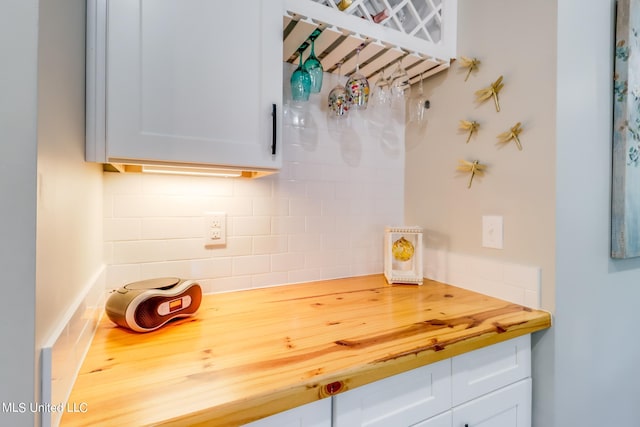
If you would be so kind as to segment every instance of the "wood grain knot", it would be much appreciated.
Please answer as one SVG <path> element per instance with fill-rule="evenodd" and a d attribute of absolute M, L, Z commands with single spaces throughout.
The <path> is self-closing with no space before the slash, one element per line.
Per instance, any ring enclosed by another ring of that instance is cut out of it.
<path fill-rule="evenodd" d="M 341 381 L 337 381 L 325 385 L 323 388 L 326 395 L 333 395 L 338 393 L 343 390 L 345 384 Z"/>

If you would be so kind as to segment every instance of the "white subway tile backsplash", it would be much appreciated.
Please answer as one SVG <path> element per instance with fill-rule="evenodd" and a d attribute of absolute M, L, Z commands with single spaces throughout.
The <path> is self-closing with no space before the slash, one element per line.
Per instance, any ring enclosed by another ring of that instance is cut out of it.
<path fill-rule="evenodd" d="M 271 272 L 287 272 L 293 270 L 305 269 L 305 253 L 284 253 L 282 254 L 277 254 L 271 255 Z"/>
<path fill-rule="evenodd" d="M 351 265 L 341 265 L 339 266 L 327 266 L 322 269 L 322 275 L 321 279 L 325 280 L 346 277 L 355 275 L 351 271 Z"/>
<path fill-rule="evenodd" d="M 178 218 L 143 218 L 141 222 L 142 229 L 140 238 L 144 240 L 155 239 L 170 239 L 189 238 L 202 237 L 204 226 L 203 217 L 180 217 Z"/>
<path fill-rule="evenodd" d="M 97 326 L 105 299 L 105 270 L 103 267 L 87 284 L 85 288 L 71 305 L 58 325 L 54 325 L 52 334 L 42 347 L 42 394 L 40 398 L 42 402 L 57 406 L 67 401 L 73 384 Z M 60 421 L 61 413 L 44 411 L 42 415 L 42 425 L 57 426 Z"/>
<path fill-rule="evenodd" d="M 104 241 L 140 240 L 142 237 L 142 219 L 138 218 L 104 218 Z"/>
<path fill-rule="evenodd" d="M 321 237 L 321 249 L 325 250 L 344 249 L 349 248 L 349 242 L 346 238 L 344 234 L 337 232 L 325 232 Z"/>
<path fill-rule="evenodd" d="M 183 260 L 181 261 L 170 261 L 146 263 L 141 264 L 140 271 L 140 277 L 136 278 L 134 281 L 158 277 L 197 278 L 192 275 L 193 270 L 192 267 L 193 260 Z"/>
<path fill-rule="evenodd" d="M 288 251 L 288 239 L 286 235 L 277 235 L 273 236 L 257 236 L 253 237 L 253 255 L 272 254 L 278 254 L 283 253 Z"/>
<path fill-rule="evenodd" d="M 233 195 L 237 197 L 247 197 L 251 198 L 255 197 L 260 198 L 271 198 L 272 194 L 273 180 L 247 180 L 237 179 L 228 181 L 233 183 Z"/>
<path fill-rule="evenodd" d="M 258 274 L 262 274 L 270 272 L 270 261 L 271 257 L 268 255 L 259 255 L 255 256 L 240 256 L 232 258 L 232 270 L 231 274 L 235 276 Z"/>
<path fill-rule="evenodd" d="M 457 286 L 530 307 L 535 308 L 540 308 L 541 271 L 539 267 L 510 263 L 468 255 L 452 253 L 442 249 L 427 248 L 423 254 L 424 273 L 427 278 L 438 281 L 455 284 Z"/>
<path fill-rule="evenodd" d="M 272 234 L 298 234 L 306 232 L 306 221 L 305 217 L 295 216 L 287 216 L 285 217 L 272 217 L 271 222 L 271 228 Z"/>
<path fill-rule="evenodd" d="M 504 281 L 524 288 L 531 291 L 537 292 L 541 279 L 541 270 L 538 268 L 533 268 L 512 264 L 504 264 Z"/>
<path fill-rule="evenodd" d="M 230 276 L 232 271 L 232 258 L 213 258 L 211 259 L 190 261 L 191 270 L 189 275 L 185 275 L 184 277 L 192 277 L 197 279 L 204 278 L 221 278 Z"/>
<path fill-rule="evenodd" d="M 163 261 L 167 260 L 167 249 L 168 251 L 167 241 L 163 240 L 141 240 L 137 241 L 113 242 L 113 261 L 115 264 L 132 263 L 139 263 L 159 261 Z"/>
<path fill-rule="evenodd" d="M 141 280 L 142 275 L 141 271 L 142 267 L 148 267 L 148 262 L 143 264 L 113 264 L 108 266 L 105 281 L 107 289 L 114 289 L 135 281 Z M 159 275 L 152 275 L 151 277 L 161 276 Z"/>
<path fill-rule="evenodd" d="M 298 283 L 322 280 L 322 270 L 318 268 L 317 269 L 313 269 L 293 270 L 288 272 L 288 283 Z"/>
<path fill-rule="evenodd" d="M 164 252 L 165 260 L 169 261 L 178 260 L 193 260 L 211 257 L 211 251 L 205 247 L 203 238 L 198 238 L 196 239 L 173 239 L 164 241 L 165 245 Z"/>
<path fill-rule="evenodd" d="M 300 181 L 289 179 L 278 179 L 274 184 L 274 198 L 283 198 L 287 200 L 291 198 L 294 198 L 298 199 L 307 197 L 307 183 L 304 181 Z"/>
<path fill-rule="evenodd" d="M 323 166 L 320 164 L 309 163 L 293 162 L 288 163 L 289 169 L 289 178 L 291 179 L 303 181 L 317 181 L 321 179 L 322 175 Z"/>
<path fill-rule="evenodd" d="M 252 236 L 267 235 L 271 233 L 271 218 L 267 216 L 254 216 L 246 217 L 234 217 L 227 223 L 231 222 L 234 237 L 235 236 Z"/>
<path fill-rule="evenodd" d="M 315 199 L 304 198 L 306 199 L 291 199 L 289 211 L 292 216 L 304 217 L 307 216 L 315 216 L 321 214 L 322 201 Z"/>
<path fill-rule="evenodd" d="M 273 272 L 264 274 L 260 274 L 251 276 L 251 287 L 254 288 L 274 286 L 289 282 L 288 276 L 288 272 L 284 271 L 277 272 Z"/>
<path fill-rule="evenodd" d="M 331 216 L 306 216 L 306 232 L 313 234 L 322 234 L 335 229 L 337 221 L 335 217 Z"/>
<path fill-rule="evenodd" d="M 155 276 L 176 276 L 199 279 L 207 293 L 382 272 L 382 238 L 385 224 L 403 225 L 404 158 L 402 144 L 393 143 L 403 139 L 403 125 L 395 123 L 382 133 L 370 127 L 364 114 L 354 114 L 350 122 L 338 123 L 346 126 L 338 130 L 336 121 L 327 121 L 326 112 L 319 102 L 326 97 L 331 87 L 326 87 L 321 94 L 301 108 L 285 105 L 283 136 L 283 167 L 278 173 L 255 179 L 229 179 L 200 177 L 104 173 L 105 256 L 109 264 L 107 274 L 107 288 Z M 204 214 L 209 211 L 221 211 L 227 213 L 227 245 L 204 248 Z M 304 119 L 307 127 L 293 127 L 294 120 Z"/>
<path fill-rule="evenodd" d="M 256 198 L 253 202 L 253 216 L 285 216 L 289 215 L 289 199 L 285 198 Z"/>
<path fill-rule="evenodd" d="M 311 252 L 319 250 L 321 245 L 321 234 L 314 234 L 306 233 L 304 234 L 297 234 L 289 235 L 289 239 L 288 243 L 290 252 Z"/>
<path fill-rule="evenodd" d="M 203 292 L 208 293 L 213 293 L 233 291 L 246 289 L 250 289 L 252 286 L 252 276 L 228 276 L 228 277 L 198 281 L 203 287 Z"/>

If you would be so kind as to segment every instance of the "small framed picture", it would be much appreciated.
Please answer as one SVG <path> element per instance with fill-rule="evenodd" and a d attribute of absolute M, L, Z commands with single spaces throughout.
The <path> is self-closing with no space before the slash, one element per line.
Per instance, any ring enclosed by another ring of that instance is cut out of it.
<path fill-rule="evenodd" d="M 422 227 L 416 226 L 405 226 L 401 227 L 385 227 L 384 250 L 385 250 L 384 261 L 384 271 L 385 277 L 388 283 L 397 283 L 416 284 L 420 285 L 423 283 L 422 250 L 422 235 L 423 231 Z"/>

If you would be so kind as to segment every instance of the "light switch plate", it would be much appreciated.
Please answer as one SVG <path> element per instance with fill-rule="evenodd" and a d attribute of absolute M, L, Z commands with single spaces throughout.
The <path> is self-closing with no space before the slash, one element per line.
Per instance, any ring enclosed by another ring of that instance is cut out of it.
<path fill-rule="evenodd" d="M 503 233 L 503 216 L 491 215 L 491 216 L 482 216 L 482 246 L 488 248 L 503 249 L 503 242 L 504 238 Z"/>

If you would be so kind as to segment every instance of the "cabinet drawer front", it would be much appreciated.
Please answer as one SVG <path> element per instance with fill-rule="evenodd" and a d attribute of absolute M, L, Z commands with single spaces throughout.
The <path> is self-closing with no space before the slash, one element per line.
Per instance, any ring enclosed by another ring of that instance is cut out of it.
<path fill-rule="evenodd" d="M 334 396 L 334 426 L 343 427 L 368 426 L 409 426 L 445 411 L 451 407 L 451 385 L 450 381 L 451 369 L 450 359 L 399 374 Z"/>
<path fill-rule="evenodd" d="M 453 405 L 455 406 L 502 387 L 528 377 L 531 373 L 531 362 L 530 335 L 526 335 L 501 343 L 477 350 L 452 358 L 452 391 Z"/>
<path fill-rule="evenodd" d="M 531 427 L 531 379 L 528 378 L 460 406 L 453 409 L 453 427 Z"/>
<path fill-rule="evenodd" d="M 331 398 L 326 398 L 321 400 L 288 410 L 244 425 L 244 427 L 271 427 L 275 426 L 282 427 L 331 427 Z"/>
<path fill-rule="evenodd" d="M 444 413 L 428 419 L 412 426 L 413 427 L 452 427 L 452 411 L 448 411 Z"/>

